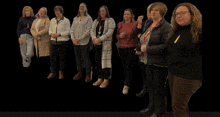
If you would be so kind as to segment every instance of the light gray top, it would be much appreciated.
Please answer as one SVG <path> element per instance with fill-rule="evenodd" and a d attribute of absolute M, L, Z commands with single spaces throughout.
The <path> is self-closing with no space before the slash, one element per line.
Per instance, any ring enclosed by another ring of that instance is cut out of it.
<path fill-rule="evenodd" d="M 90 39 L 90 31 L 92 27 L 92 18 L 88 15 L 86 16 L 81 20 L 80 21 L 80 17 L 74 17 L 70 32 L 71 36 L 71 38 L 80 39 L 80 42 L 76 45 L 87 45 Z"/>

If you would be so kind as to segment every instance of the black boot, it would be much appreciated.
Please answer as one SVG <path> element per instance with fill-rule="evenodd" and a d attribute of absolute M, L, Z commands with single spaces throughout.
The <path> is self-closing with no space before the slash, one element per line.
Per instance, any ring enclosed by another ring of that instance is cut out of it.
<path fill-rule="evenodd" d="M 143 89 L 141 92 L 136 94 L 137 97 L 144 97 L 144 96 L 147 91 L 146 89 Z"/>
<path fill-rule="evenodd" d="M 163 117 L 165 115 L 166 107 L 167 106 L 165 102 L 165 92 L 163 88 L 155 87 L 153 97 L 154 95 L 153 100 L 155 106 L 154 106 L 155 108 L 153 109 L 155 109 L 153 113 L 154 114 L 149 117 Z"/>
<path fill-rule="evenodd" d="M 147 108 L 140 111 L 142 114 L 146 114 L 149 115 L 153 114 L 153 113 L 155 109 L 154 108 L 153 95 L 153 90 L 151 89 L 149 89 L 148 93 L 149 91 L 149 104 Z"/>

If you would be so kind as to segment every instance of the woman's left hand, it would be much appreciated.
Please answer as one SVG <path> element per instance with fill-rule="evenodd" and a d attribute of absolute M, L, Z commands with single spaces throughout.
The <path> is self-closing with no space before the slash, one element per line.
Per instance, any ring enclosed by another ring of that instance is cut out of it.
<path fill-rule="evenodd" d="M 147 49 L 146 45 L 141 45 L 141 52 L 146 52 L 147 50 Z"/>
<path fill-rule="evenodd" d="M 98 39 L 96 39 L 98 38 L 94 39 L 94 44 L 99 45 L 100 43 Z"/>
<path fill-rule="evenodd" d="M 75 39 L 75 40 L 77 43 L 77 45 L 80 41 L 80 39 Z"/>
<path fill-rule="evenodd" d="M 37 39 L 38 40 L 40 40 L 42 38 L 38 36 Z"/>

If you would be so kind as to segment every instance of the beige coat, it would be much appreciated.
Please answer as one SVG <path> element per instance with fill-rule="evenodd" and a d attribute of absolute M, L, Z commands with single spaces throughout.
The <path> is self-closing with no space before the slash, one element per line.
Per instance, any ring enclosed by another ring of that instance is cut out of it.
<path fill-rule="evenodd" d="M 35 19 L 32 25 L 31 30 L 32 35 L 38 34 L 36 35 L 42 38 L 40 40 L 34 39 L 34 43 L 36 50 L 36 55 L 39 57 L 49 56 L 50 54 L 50 38 L 49 33 L 48 35 L 50 21 L 49 18 L 43 18 L 39 24 L 38 33 L 35 32 L 37 32 L 35 26 L 36 22 L 40 19 L 39 18 Z M 39 51 L 39 56 L 38 54 Z"/>

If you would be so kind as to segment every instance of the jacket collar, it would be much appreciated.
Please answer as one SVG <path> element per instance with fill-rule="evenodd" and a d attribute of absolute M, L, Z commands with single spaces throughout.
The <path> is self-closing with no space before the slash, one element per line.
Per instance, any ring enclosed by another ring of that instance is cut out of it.
<path fill-rule="evenodd" d="M 156 28 L 160 27 L 166 20 L 163 18 L 162 18 L 159 24 Z M 146 27 L 149 27 L 153 22 L 153 20 L 151 20 L 146 23 Z"/>

